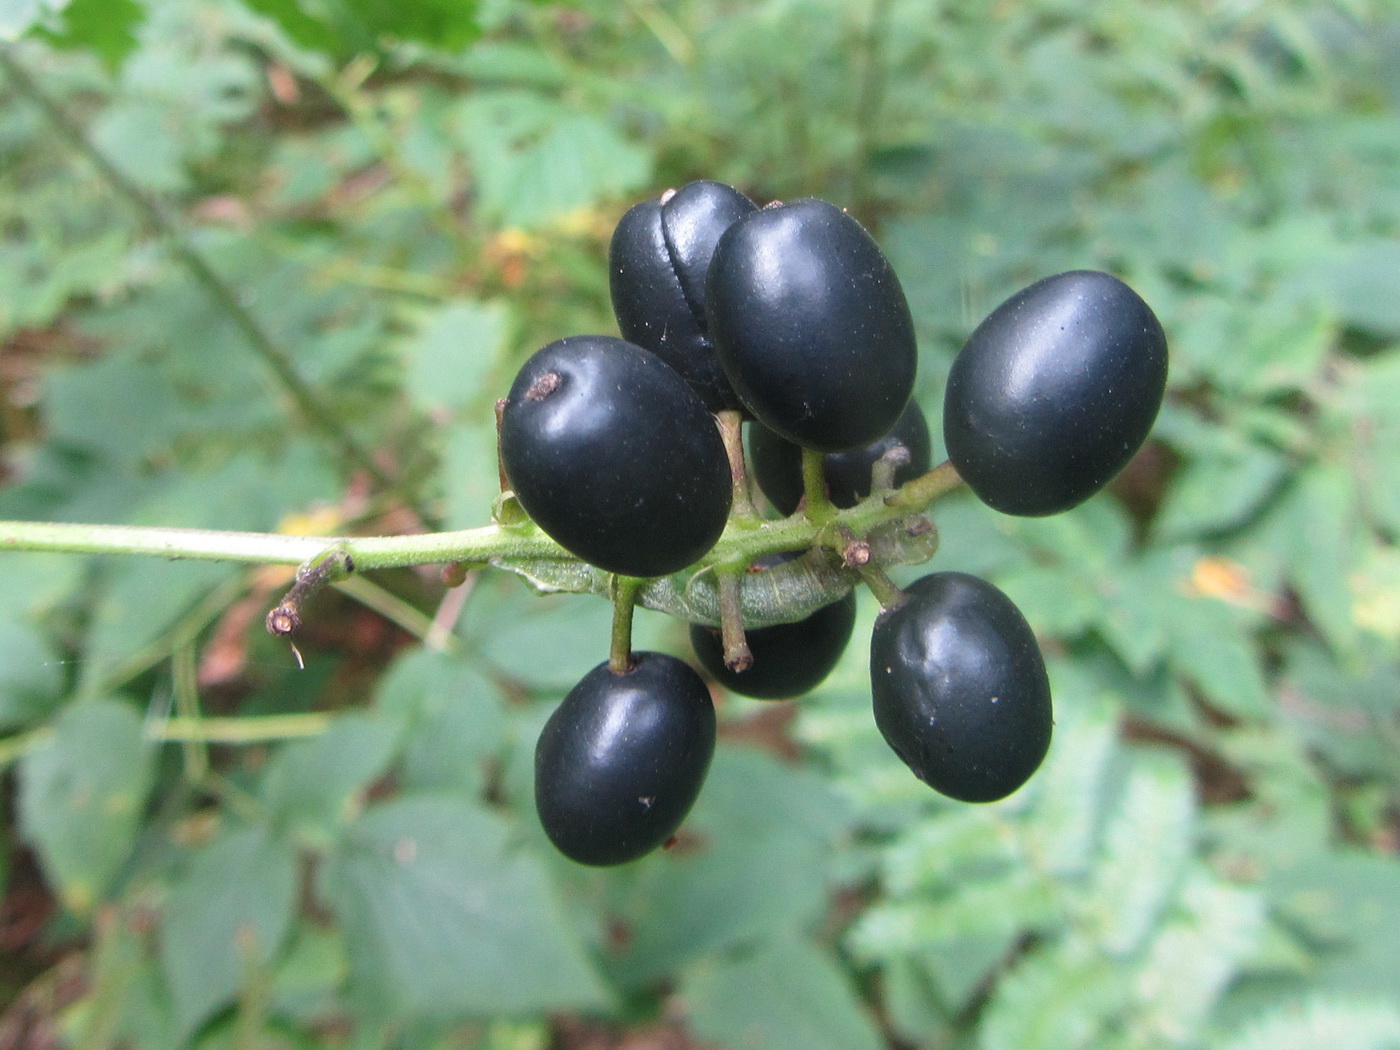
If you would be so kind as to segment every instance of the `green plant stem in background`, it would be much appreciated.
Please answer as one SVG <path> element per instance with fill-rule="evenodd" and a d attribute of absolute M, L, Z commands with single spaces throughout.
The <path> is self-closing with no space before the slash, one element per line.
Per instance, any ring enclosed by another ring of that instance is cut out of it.
<path fill-rule="evenodd" d="M 151 229 L 166 242 L 173 255 L 231 319 L 258 356 L 264 361 L 305 422 L 331 442 L 346 462 L 369 475 L 382 489 L 394 488 L 394 482 L 340 422 L 301 375 L 288 354 L 241 302 L 240 298 L 153 199 L 128 179 L 87 137 L 15 57 L 13 46 L 0 42 L 0 66 L 17 92 L 39 109 L 58 135 L 92 164 L 104 181 L 136 210 Z"/>

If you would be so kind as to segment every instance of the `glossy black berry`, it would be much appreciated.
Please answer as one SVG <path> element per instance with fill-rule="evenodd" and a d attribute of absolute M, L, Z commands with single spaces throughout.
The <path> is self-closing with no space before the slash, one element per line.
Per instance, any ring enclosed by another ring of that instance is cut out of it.
<path fill-rule="evenodd" d="M 578 336 L 551 343 L 530 358 L 517 375 L 504 408 L 500 438 L 502 461 L 515 493 L 534 521 L 563 547 L 595 566 L 634 577 L 673 573 L 693 563 L 713 546 L 726 524 L 731 498 L 729 463 L 714 419 L 680 376 L 653 354 L 612 336 Z"/>
<path fill-rule="evenodd" d="M 1093 271 L 1073 271 L 1042 279 L 1003 302 L 973 332 L 953 364 L 945 396 L 944 435 L 950 460 L 977 495 L 990 506 L 1006 514 L 1037 516 L 1066 511 L 1099 491 L 1127 464 L 1146 438 L 1162 402 L 1169 360 L 1163 330 L 1150 308 L 1133 290 L 1112 275 Z"/>
<path fill-rule="evenodd" d="M 830 673 L 843 654 L 852 633 L 856 609 L 854 593 L 849 593 L 837 601 L 823 607 L 800 621 L 748 630 L 746 640 L 752 655 L 752 665 L 740 673 L 725 667 L 723 646 L 718 628 L 695 624 L 690 625 L 690 639 L 698 661 L 707 674 L 733 692 L 756 699 L 786 699 L 804 694 L 819 685 Z M 754 564 L 757 571 L 796 555 L 775 555 L 758 559 Z"/>
<path fill-rule="evenodd" d="M 1029 625 L 1010 599 L 992 584 L 966 573 L 946 572 L 922 577 L 906 590 L 908 601 L 878 618 L 872 637 L 871 674 L 874 717 L 885 740 L 918 777 L 939 792 L 961 801 L 984 802 L 999 800 L 1021 787 L 1040 765 L 1048 749 L 1053 723 L 1049 685 L 1043 659 Z"/>
<path fill-rule="evenodd" d="M 584 865 L 615 865 L 637 859 L 665 842 L 678 828 L 698 796 L 713 755 L 716 733 L 715 713 L 707 687 L 696 672 L 675 657 L 653 652 L 634 653 L 635 667 L 627 674 L 615 674 L 605 663 L 592 670 L 570 692 L 548 720 L 538 741 L 535 757 L 535 801 L 541 823 L 550 840 L 563 854 Z"/>
<path fill-rule="evenodd" d="M 909 453 L 909 461 L 896 469 L 894 479 L 897 486 L 930 470 L 932 454 L 930 433 L 924 412 L 912 398 L 893 428 L 882 438 L 866 446 L 823 456 L 823 472 L 831 501 L 838 507 L 852 507 L 870 494 L 872 466 L 879 458 L 896 445 L 902 445 Z M 787 441 L 760 423 L 754 422 L 749 429 L 750 466 L 761 490 L 777 510 L 784 515 L 793 513 L 803 495 L 801 448 Z"/>
<path fill-rule="evenodd" d="M 625 214 L 615 230 L 609 249 L 610 292 L 622 337 L 657 354 L 688 381 L 712 411 L 738 407 L 738 401 L 721 368 L 709 338 L 705 309 L 705 279 L 714 249 L 722 233 L 741 216 L 755 210 L 755 205 L 740 192 L 722 183 L 704 180 L 692 182 L 660 199 L 639 203 Z"/>
<path fill-rule="evenodd" d="M 710 333 L 724 369 L 744 406 L 769 428 L 798 445 L 832 453 L 876 441 L 892 428 L 910 397 L 918 360 L 910 312 L 895 273 L 876 243 L 854 218 L 825 201 L 805 199 L 751 213 L 731 225 L 716 246 L 707 281 L 706 304 Z"/>

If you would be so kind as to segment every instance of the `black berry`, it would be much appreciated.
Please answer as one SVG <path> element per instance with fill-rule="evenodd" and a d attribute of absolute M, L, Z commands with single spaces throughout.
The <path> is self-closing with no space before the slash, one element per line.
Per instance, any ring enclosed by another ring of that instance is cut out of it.
<path fill-rule="evenodd" d="M 973 332 L 953 364 L 945 396 L 944 435 L 950 460 L 978 497 L 1002 513 L 1031 516 L 1048 515 L 1072 508 L 1104 487 L 1129 461 L 1146 438 L 1162 402 L 1168 368 L 1166 339 L 1154 313 L 1132 289 L 1107 273 L 1074 271 L 1042 279 L 1003 302 Z"/>
<path fill-rule="evenodd" d="M 500 441 L 504 467 L 520 503 L 542 529 L 576 556 L 608 571 L 643 577 L 670 574 L 692 564 L 712 547 L 724 528 L 730 507 L 731 483 L 727 457 L 714 419 L 680 376 L 654 355 L 613 336 L 581 336 L 560 340 L 536 352 L 519 371 L 504 408 Z"/>
<path fill-rule="evenodd" d="M 587 865 L 615 865 L 637 859 L 665 842 L 681 824 L 699 794 L 713 754 L 716 734 L 715 714 L 708 690 L 697 673 L 677 658 L 654 652 L 638 652 L 632 671 L 616 675 L 605 662 L 590 672 L 574 687 L 548 720 L 538 741 L 535 757 L 535 800 L 541 824 L 554 845 L 569 858 Z"/>
<path fill-rule="evenodd" d="M 805 199 L 749 213 L 728 228 L 715 248 L 705 291 L 709 330 L 724 369 L 744 406 L 767 426 L 793 443 L 827 452 L 856 448 L 879 439 L 895 424 L 911 394 L 918 359 L 910 312 L 895 273 L 876 243 L 854 218 L 825 201 Z"/>
<path fill-rule="evenodd" d="M 660 356 L 686 379 L 712 411 L 738 407 L 738 401 L 721 368 L 708 334 L 705 307 L 705 280 L 714 249 L 722 233 L 741 216 L 755 210 L 755 205 L 738 191 L 722 183 L 704 180 L 693 182 L 659 200 L 644 201 L 628 211 L 616 227 L 609 249 L 609 281 L 614 310 L 622 337 Z"/>
<path fill-rule="evenodd" d="M 965 802 L 986 802 L 1001 799 L 1021 787 L 1040 765 L 1049 747 L 1053 720 L 1049 685 L 1043 659 L 1029 625 L 1010 599 L 992 584 L 966 573 L 944 572 L 922 577 L 907 589 L 907 602 L 880 615 L 872 635 L 871 674 L 874 717 L 885 740 L 918 777 L 939 792 Z"/>

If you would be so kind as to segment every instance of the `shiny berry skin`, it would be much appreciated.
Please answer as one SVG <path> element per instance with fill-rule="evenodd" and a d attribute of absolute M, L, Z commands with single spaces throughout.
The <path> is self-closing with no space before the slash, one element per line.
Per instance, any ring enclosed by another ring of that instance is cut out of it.
<path fill-rule="evenodd" d="M 546 834 L 559 850 L 577 863 L 599 866 L 620 864 L 639 858 L 664 843 L 675 832 L 697 799 L 713 755 L 716 736 L 715 712 L 706 684 L 692 668 L 674 657 L 656 652 L 637 652 L 631 672 L 616 675 L 605 662 L 590 672 L 574 687 L 547 721 L 538 741 L 535 756 L 535 796 L 537 812 Z"/>
<path fill-rule="evenodd" d="M 659 200 L 644 201 L 628 211 L 616 227 L 609 249 L 610 293 L 622 337 L 655 353 L 683 375 L 712 411 L 738 407 L 738 401 L 720 366 L 709 337 L 705 312 L 705 280 L 715 245 L 728 226 L 757 207 L 749 199 L 728 185 L 703 179 L 688 184 Z"/>
<path fill-rule="evenodd" d="M 842 508 L 852 507 L 870 495 L 873 463 L 897 444 L 903 445 L 911 455 L 909 461 L 895 470 L 894 481 L 898 486 L 927 472 L 931 468 L 932 447 L 929 429 L 924 413 L 912 398 L 893 428 L 882 438 L 861 448 L 823 455 L 823 472 L 832 504 Z M 749 429 L 749 450 L 752 473 L 763 493 L 780 513 L 788 515 L 795 511 L 803 495 L 801 449 L 755 421 Z"/>
<path fill-rule="evenodd" d="M 1162 403 L 1169 360 L 1164 332 L 1151 309 L 1130 287 L 1111 275 L 1094 271 L 1073 271 L 1042 279 L 1003 302 L 972 333 L 952 366 L 945 394 L 944 435 L 950 460 L 975 493 L 992 508 L 1011 515 L 1042 516 L 1067 510 L 1098 492 L 1126 465 L 1147 437 Z"/>
<path fill-rule="evenodd" d="M 713 417 L 681 377 L 652 353 L 611 336 L 578 336 L 556 341 L 534 354 L 519 371 L 504 407 L 500 438 L 502 461 L 516 495 L 533 520 L 562 546 L 580 558 L 607 571 L 642 577 L 673 573 L 693 563 L 713 546 L 727 522 L 732 488 L 727 456 Z"/>
<path fill-rule="evenodd" d="M 854 593 L 848 593 L 837 601 L 823 607 L 797 622 L 747 630 L 746 638 L 752 657 L 752 665 L 740 673 L 726 668 L 720 632 L 717 628 L 696 624 L 690 625 L 690 638 L 697 660 L 708 675 L 734 693 L 756 699 L 787 699 L 809 692 L 823 681 L 839 661 L 851 637 L 855 620 L 856 607 Z M 754 566 L 760 570 L 798 555 L 770 555 L 756 560 Z"/>
<path fill-rule="evenodd" d="M 879 439 L 894 426 L 910 397 L 917 365 L 915 337 L 909 309 L 897 277 L 877 244 L 856 220 L 834 205 L 813 198 L 750 212 L 727 229 L 716 246 L 705 288 L 709 330 L 723 367 L 743 405 L 764 424 L 794 444 L 827 452 L 857 448 Z"/>
<path fill-rule="evenodd" d="M 969 574 L 946 572 L 925 576 L 906 589 L 907 603 L 882 613 L 874 628 L 870 660 L 875 722 L 889 745 L 920 779 L 943 794 L 968 803 L 1002 799 L 1022 786 L 1040 765 L 1049 747 L 1053 722 L 1050 689 L 1043 659 L 1029 625 L 1011 600 L 992 584 Z"/>

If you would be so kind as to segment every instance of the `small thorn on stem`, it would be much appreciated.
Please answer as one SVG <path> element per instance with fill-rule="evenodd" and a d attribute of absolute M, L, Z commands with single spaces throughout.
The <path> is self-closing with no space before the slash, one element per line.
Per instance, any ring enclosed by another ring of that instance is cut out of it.
<path fill-rule="evenodd" d="M 439 577 L 444 586 L 451 588 L 459 587 L 466 582 L 470 570 L 467 564 L 460 562 L 452 562 L 441 567 Z"/>

